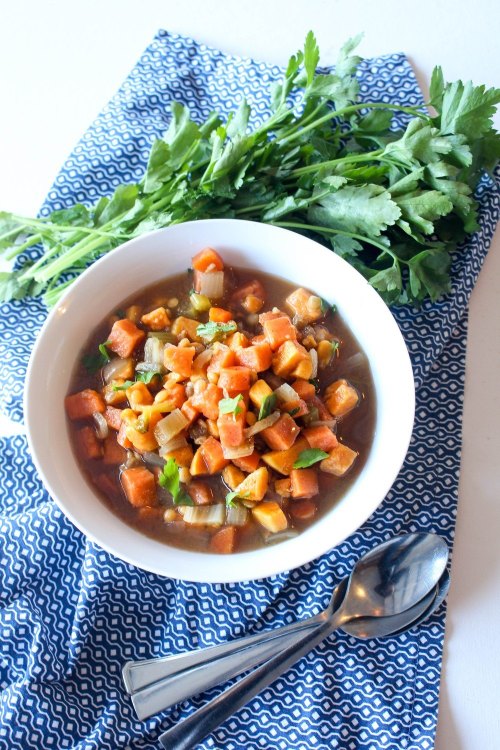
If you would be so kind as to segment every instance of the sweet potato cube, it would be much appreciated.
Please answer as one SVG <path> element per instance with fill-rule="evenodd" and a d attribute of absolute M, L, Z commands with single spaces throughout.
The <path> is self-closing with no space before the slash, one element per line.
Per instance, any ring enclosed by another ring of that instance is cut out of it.
<path fill-rule="evenodd" d="M 221 369 L 230 367 L 236 364 L 235 352 L 226 345 L 218 342 L 213 346 L 214 352 L 207 370 L 207 375 L 210 379 L 210 374 L 219 374 Z"/>
<path fill-rule="evenodd" d="M 148 469 L 141 467 L 128 468 L 121 473 L 121 481 L 126 496 L 131 505 L 136 507 L 153 506 L 158 504 L 155 477 Z"/>
<path fill-rule="evenodd" d="M 292 446 L 299 434 L 300 428 L 289 414 L 283 413 L 277 421 L 271 426 L 262 431 L 261 435 L 271 449 L 278 451 L 287 450 Z"/>
<path fill-rule="evenodd" d="M 291 494 L 291 482 L 290 477 L 286 477 L 275 481 L 274 488 L 276 493 L 282 497 L 288 498 Z"/>
<path fill-rule="evenodd" d="M 98 439 L 93 428 L 89 426 L 84 426 L 76 432 L 76 438 L 77 452 L 83 459 L 88 460 L 101 458 L 103 450 L 101 442 Z"/>
<path fill-rule="evenodd" d="M 237 528 L 234 526 L 228 526 L 216 532 L 212 537 L 210 541 L 210 551 L 219 554 L 229 554 L 233 552 L 235 548 L 237 539 Z"/>
<path fill-rule="evenodd" d="M 153 331 L 164 331 L 170 324 L 170 318 L 167 310 L 163 307 L 159 307 L 141 317 L 141 323 Z"/>
<path fill-rule="evenodd" d="M 128 450 L 130 450 L 133 446 L 131 441 L 127 437 L 127 431 L 128 427 L 126 423 L 122 422 L 119 429 L 117 436 L 117 441 L 119 445 Z"/>
<path fill-rule="evenodd" d="M 171 332 L 180 339 L 181 338 L 188 338 L 192 341 L 198 341 L 200 340 L 197 335 L 197 329 L 200 324 L 198 321 L 184 316 L 179 316 L 174 321 L 171 328 Z"/>
<path fill-rule="evenodd" d="M 320 425 L 304 429 L 303 433 L 311 448 L 317 449 L 328 452 L 338 445 L 338 440 L 332 431 L 325 425 Z"/>
<path fill-rule="evenodd" d="M 226 323 L 233 320 L 233 313 L 223 308 L 219 307 L 211 307 L 209 310 L 209 321 L 219 323 Z"/>
<path fill-rule="evenodd" d="M 115 322 L 108 337 L 108 348 L 115 352 L 119 357 L 126 358 L 131 357 L 138 344 L 142 342 L 145 337 L 145 332 L 141 330 L 129 319 L 123 319 Z"/>
<path fill-rule="evenodd" d="M 235 355 L 237 364 L 247 367 L 256 372 L 262 372 L 266 370 L 271 366 L 272 356 L 272 352 L 271 348 L 267 342 L 256 344 L 243 348 L 237 349 Z"/>
<path fill-rule="evenodd" d="M 260 410 L 265 399 L 267 397 L 271 395 L 273 391 L 267 383 L 267 382 L 259 378 L 252 386 L 250 389 L 249 394 L 250 399 L 254 406 Z"/>
<path fill-rule="evenodd" d="M 238 349 L 248 347 L 250 344 L 248 337 L 244 334 L 238 331 L 237 331 L 226 339 L 227 344 L 233 351 L 237 351 Z"/>
<path fill-rule="evenodd" d="M 264 334 L 270 346 L 273 351 L 277 350 L 284 342 L 297 339 L 297 330 L 287 315 L 282 314 L 279 316 L 262 320 L 262 315 L 259 319 L 263 326 Z"/>
<path fill-rule="evenodd" d="M 208 474 L 208 468 L 205 461 L 200 447 L 195 453 L 190 466 L 189 469 L 191 476 L 197 476 L 201 475 Z"/>
<path fill-rule="evenodd" d="M 108 405 L 105 410 L 103 415 L 109 427 L 114 430 L 118 431 L 120 428 L 122 423 L 121 418 L 121 414 L 122 410 Z"/>
<path fill-rule="evenodd" d="M 223 397 L 223 392 L 221 388 L 215 385 L 200 379 L 194 382 L 194 392 L 190 399 L 190 403 L 204 415 L 208 419 L 217 420 L 219 415 L 219 402 Z"/>
<path fill-rule="evenodd" d="M 235 490 L 238 485 L 245 479 L 245 474 L 237 467 L 233 464 L 230 464 L 224 468 L 222 472 L 222 478 L 225 483 L 231 490 Z"/>
<path fill-rule="evenodd" d="M 120 465 L 125 459 L 125 450 L 117 441 L 116 434 L 111 434 L 103 442 L 103 463 L 109 465 Z"/>
<path fill-rule="evenodd" d="M 217 424 L 220 441 L 223 446 L 230 446 L 235 447 L 241 445 L 244 440 L 244 430 L 246 426 L 246 412 L 242 400 L 239 401 L 241 411 L 237 414 L 220 414 L 217 420 Z"/>
<path fill-rule="evenodd" d="M 299 378 L 293 382 L 291 386 L 298 394 L 299 398 L 307 402 L 315 396 L 315 386 L 306 379 Z"/>
<path fill-rule="evenodd" d="M 179 467 L 184 467 L 189 468 L 193 460 L 194 454 L 192 447 L 189 445 L 171 451 L 162 455 L 167 461 L 170 457 L 174 459 Z"/>
<path fill-rule="evenodd" d="M 256 470 L 260 461 L 261 456 L 258 451 L 254 450 L 250 455 L 238 458 L 239 459 L 232 459 L 233 464 L 237 467 L 243 471 L 248 473 Z"/>
<path fill-rule="evenodd" d="M 267 467 L 261 467 L 246 476 L 242 482 L 238 485 L 236 489 L 240 497 L 246 500 L 257 502 L 261 501 L 264 497 L 268 489 L 269 475 Z"/>
<path fill-rule="evenodd" d="M 288 521 L 283 511 L 277 502 L 273 501 L 263 501 L 253 508 L 251 512 L 256 521 L 269 531 L 275 533 L 285 530 L 288 526 Z"/>
<path fill-rule="evenodd" d="M 200 413 L 199 409 L 193 404 L 191 399 L 187 399 L 184 403 L 180 408 L 181 412 L 185 416 L 189 423 L 188 427 L 197 419 Z"/>
<path fill-rule="evenodd" d="M 293 465 L 301 452 L 308 449 L 309 445 L 306 439 L 301 436 L 289 449 L 280 451 L 273 451 L 262 455 L 262 460 L 273 469 L 284 475 L 289 475 L 293 467 Z"/>
<path fill-rule="evenodd" d="M 66 413 L 71 421 L 90 418 L 95 412 L 104 413 L 106 408 L 106 404 L 102 396 L 94 390 L 90 389 L 84 389 L 83 391 L 70 395 L 65 398 L 65 403 Z"/>
<path fill-rule="evenodd" d="M 280 408 L 282 411 L 287 412 L 290 416 L 295 418 L 307 415 L 309 412 L 306 402 L 301 399 L 298 399 L 293 401 L 283 402 L 281 403 Z"/>
<path fill-rule="evenodd" d="M 328 458 L 325 458 L 320 464 L 320 469 L 325 472 L 332 474 L 339 477 L 345 475 L 351 468 L 357 456 L 357 452 L 342 443 L 338 443 L 338 445 L 330 451 Z"/>
<path fill-rule="evenodd" d="M 192 365 L 196 352 L 195 348 L 190 346 L 180 347 L 169 344 L 166 344 L 164 352 L 164 364 L 167 369 L 180 375 L 184 378 L 189 378 L 192 372 Z"/>
<path fill-rule="evenodd" d="M 319 320 L 324 314 L 321 298 L 315 295 L 303 288 L 298 288 L 286 298 L 286 305 L 303 325 Z"/>
<path fill-rule="evenodd" d="M 344 416 L 354 408 L 356 407 L 359 401 L 359 396 L 357 391 L 346 379 L 339 379 L 328 386 L 325 391 L 325 402 L 328 409 L 333 416 L 338 417 Z"/>
<path fill-rule="evenodd" d="M 292 370 L 291 375 L 297 378 L 309 379 L 312 377 L 313 367 L 312 362 L 309 355 L 303 358 L 296 367 Z"/>
<path fill-rule="evenodd" d="M 272 368 L 275 374 L 284 378 L 288 377 L 302 361 L 306 360 L 311 362 L 307 351 L 302 345 L 295 341 L 289 340 L 280 345 L 272 360 Z M 312 373 L 312 365 L 311 370 Z"/>
<path fill-rule="evenodd" d="M 305 468 L 303 469 L 292 469 L 290 474 L 291 486 L 291 494 L 293 498 L 309 498 L 317 495 L 319 491 L 317 471 L 312 468 Z"/>
<path fill-rule="evenodd" d="M 224 458 L 220 442 L 211 435 L 200 447 L 201 454 L 206 465 L 209 474 L 214 474 L 221 471 L 229 462 L 229 460 Z"/>
<path fill-rule="evenodd" d="M 248 367 L 238 366 L 232 366 L 234 367 L 221 368 L 219 377 L 218 386 L 224 390 L 224 393 L 227 393 L 228 397 L 232 397 L 249 390 L 251 379 L 251 372 Z"/>

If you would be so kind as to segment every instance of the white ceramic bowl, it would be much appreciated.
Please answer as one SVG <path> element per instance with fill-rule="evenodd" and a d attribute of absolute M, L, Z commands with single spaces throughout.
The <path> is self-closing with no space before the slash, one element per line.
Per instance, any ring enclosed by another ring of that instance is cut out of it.
<path fill-rule="evenodd" d="M 410 361 L 402 336 L 388 308 L 360 274 L 328 249 L 295 233 L 268 225 L 236 220 L 209 220 L 181 224 L 131 240 L 96 262 L 74 283 L 48 318 L 32 351 L 25 391 L 25 416 L 31 454 L 46 487 L 65 515 L 92 541 L 129 563 L 164 576 L 203 582 L 231 582 L 265 577 L 300 566 L 339 544 L 360 526 L 380 504 L 393 483 L 404 459 L 412 431 L 414 412 L 414 384 Z M 266 548 L 227 556 L 193 552 L 170 547 L 149 538 L 124 523 L 97 498 L 82 475 L 71 448 L 63 403 L 77 357 L 90 331 L 125 298 L 152 283 L 187 269 L 192 256 L 207 244 L 217 248 L 227 264 L 260 269 L 306 287 L 335 304 L 369 358 L 376 391 L 376 425 L 373 445 L 363 470 L 336 507 L 294 539 Z"/>

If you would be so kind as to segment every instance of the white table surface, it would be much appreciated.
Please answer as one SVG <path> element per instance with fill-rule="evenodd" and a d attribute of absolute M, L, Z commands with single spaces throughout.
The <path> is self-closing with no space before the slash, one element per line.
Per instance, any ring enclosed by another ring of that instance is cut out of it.
<path fill-rule="evenodd" d="M 449 81 L 459 77 L 492 86 L 500 84 L 500 59 L 497 52 L 500 6 L 493 0 L 420 0 L 414 3 L 389 0 L 260 0 L 229 2 L 225 0 L 145 0 L 86 0 L 85 4 L 63 0 L 22 0 L 3 4 L 0 43 L 1 107 L 0 126 L 0 209 L 35 214 L 67 154 L 101 108 L 114 93 L 159 27 L 179 32 L 230 52 L 282 64 L 300 46 L 309 27 L 316 31 L 324 63 L 333 62 L 341 42 L 362 30 L 366 34 L 359 51 L 365 56 L 403 50 L 409 57 L 426 92 L 433 64 L 441 63 Z M 459 505 L 445 646 L 436 750 L 492 750 L 500 745 L 500 713 L 498 703 L 500 592 L 500 469 L 500 400 L 498 394 L 500 363 L 500 229 L 496 234 L 470 304 L 462 463 Z M 16 428 L 0 417 L 0 433 L 7 434 Z"/>

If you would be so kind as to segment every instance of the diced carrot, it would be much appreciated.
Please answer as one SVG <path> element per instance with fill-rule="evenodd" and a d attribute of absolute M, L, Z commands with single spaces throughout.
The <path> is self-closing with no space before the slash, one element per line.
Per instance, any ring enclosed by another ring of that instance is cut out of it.
<path fill-rule="evenodd" d="M 78 454 L 85 460 L 96 459 L 101 458 L 103 450 L 101 441 L 99 441 L 93 428 L 89 426 L 84 426 L 76 432 L 76 445 Z"/>
<path fill-rule="evenodd" d="M 167 460 L 172 457 L 176 462 L 177 466 L 189 468 L 192 462 L 194 454 L 191 444 L 186 446 L 182 447 L 163 454 L 163 457 Z"/>
<path fill-rule="evenodd" d="M 233 314 L 228 310 L 218 307 L 211 307 L 209 310 L 209 320 L 213 322 L 220 323 L 226 323 L 233 319 Z"/>
<path fill-rule="evenodd" d="M 286 477 L 280 480 L 276 480 L 274 486 L 275 492 L 281 496 L 286 498 L 290 497 L 291 493 L 291 482 L 290 477 Z"/>
<path fill-rule="evenodd" d="M 238 485 L 244 480 L 245 474 L 238 468 L 234 464 L 230 464 L 224 468 L 222 472 L 222 478 L 225 483 L 231 490 L 235 490 Z"/>
<path fill-rule="evenodd" d="M 103 463 L 111 465 L 118 465 L 124 462 L 125 456 L 125 450 L 121 445 L 117 443 L 117 439 L 115 433 L 107 437 L 104 441 Z"/>
<path fill-rule="evenodd" d="M 141 382 L 136 382 L 125 391 L 131 408 L 136 411 L 138 411 L 140 406 L 149 405 L 153 403 L 154 399 L 145 383 Z"/>
<path fill-rule="evenodd" d="M 214 345 L 214 352 L 207 370 L 207 375 L 210 379 L 210 374 L 219 374 L 221 368 L 232 367 L 235 363 L 235 355 L 234 351 L 224 344 L 218 343 Z"/>
<path fill-rule="evenodd" d="M 182 347 L 166 344 L 164 352 L 164 364 L 167 369 L 173 372 L 179 373 L 183 378 L 189 378 L 191 374 L 193 360 L 196 353 L 195 348 L 190 346 Z"/>
<path fill-rule="evenodd" d="M 328 409 L 333 416 L 338 417 L 344 416 L 350 411 L 357 406 L 359 399 L 358 391 L 345 379 L 339 379 L 328 386 L 325 391 L 325 402 Z"/>
<path fill-rule="evenodd" d="M 261 408 L 263 403 L 266 398 L 272 394 L 272 390 L 266 381 L 262 379 L 258 379 L 252 386 L 249 392 L 249 396 L 252 403 L 259 409 Z"/>
<path fill-rule="evenodd" d="M 315 386 L 307 380 L 303 379 L 297 379 L 290 385 L 297 393 L 300 398 L 307 402 L 316 395 Z"/>
<path fill-rule="evenodd" d="M 262 456 L 262 460 L 269 466 L 284 475 L 289 475 L 293 468 L 293 464 L 297 459 L 301 452 L 309 448 L 309 445 L 306 439 L 301 436 L 292 446 L 291 448 L 281 451 L 274 451 L 266 453 Z"/>
<path fill-rule="evenodd" d="M 281 344 L 277 350 L 272 360 L 272 368 L 275 374 L 284 378 L 288 377 L 302 361 L 307 359 L 310 362 L 309 354 L 305 348 L 296 341 L 289 340 Z"/>
<path fill-rule="evenodd" d="M 233 397 L 239 393 L 242 393 L 249 390 L 251 382 L 251 372 L 248 367 L 238 366 L 232 366 L 234 367 L 221 368 L 218 384 L 229 397 Z"/>
<path fill-rule="evenodd" d="M 191 399 L 187 399 L 184 403 L 180 408 L 181 412 L 186 418 L 189 422 L 189 426 L 197 419 L 200 413 L 199 409 L 193 404 Z"/>
<path fill-rule="evenodd" d="M 350 470 L 357 456 L 357 452 L 345 445 L 339 442 L 337 446 L 330 451 L 328 458 L 323 459 L 320 464 L 320 469 L 325 472 L 330 473 L 336 476 L 342 476 Z"/>
<path fill-rule="evenodd" d="M 199 337 L 197 335 L 197 329 L 200 324 L 198 321 L 184 316 L 180 316 L 174 320 L 171 328 L 171 332 L 180 339 L 186 337 L 193 341 L 199 341 Z"/>
<path fill-rule="evenodd" d="M 261 282 L 255 279 L 238 288 L 234 291 L 231 297 L 231 302 L 234 304 L 243 303 L 248 296 L 255 296 L 263 303 L 265 299 L 265 291 Z"/>
<path fill-rule="evenodd" d="M 123 319 L 115 322 L 108 337 L 108 348 L 115 352 L 119 357 L 126 358 L 131 356 L 138 344 L 142 342 L 145 337 L 145 332 L 141 330 L 130 320 Z"/>
<path fill-rule="evenodd" d="M 122 422 L 119 429 L 117 436 L 117 441 L 119 445 L 128 450 L 132 448 L 133 446 L 131 442 L 127 437 L 127 423 Z"/>
<path fill-rule="evenodd" d="M 236 459 L 232 459 L 232 462 L 240 469 L 245 472 L 252 472 L 256 470 L 258 466 L 261 457 L 260 453 L 256 449 L 249 456 L 241 457 Z"/>
<path fill-rule="evenodd" d="M 219 441 L 211 436 L 200 446 L 201 453 L 209 474 L 214 474 L 222 470 L 229 462 L 229 460 L 224 458 L 221 445 Z"/>
<path fill-rule="evenodd" d="M 277 319 L 283 317 L 289 317 L 286 313 L 275 308 L 271 311 L 267 311 L 259 315 L 259 323 L 263 326 L 266 321 Z"/>
<path fill-rule="evenodd" d="M 193 481 L 188 485 L 187 490 L 195 505 L 209 505 L 213 503 L 213 494 L 211 488 L 205 483 L 201 481 Z"/>
<path fill-rule="evenodd" d="M 106 404 L 102 396 L 94 390 L 90 389 L 84 389 L 83 391 L 70 395 L 65 398 L 65 406 L 67 414 L 70 420 L 77 420 L 89 418 L 95 413 L 104 413 L 106 408 Z"/>
<path fill-rule="evenodd" d="M 238 485 L 236 489 L 240 497 L 246 500 L 257 502 L 260 502 L 264 497 L 268 489 L 269 475 L 268 469 L 265 467 L 261 467 L 246 476 L 242 482 Z"/>
<path fill-rule="evenodd" d="M 196 476 L 203 475 L 208 473 L 208 468 L 201 451 L 201 447 L 197 449 L 194 455 L 189 469 L 191 476 Z"/>
<path fill-rule="evenodd" d="M 237 414 L 220 414 L 217 420 L 217 425 L 219 432 L 220 441 L 223 446 L 238 446 L 242 444 L 244 440 L 244 430 L 246 427 L 246 410 L 242 404 L 238 407 L 242 410 Z"/>
<path fill-rule="evenodd" d="M 215 533 L 210 540 L 210 551 L 220 554 L 229 554 L 233 552 L 235 548 L 237 539 L 237 528 L 233 526 L 227 526 Z"/>
<path fill-rule="evenodd" d="M 288 526 L 288 521 L 283 511 L 277 502 L 273 501 L 265 501 L 256 505 L 251 511 L 253 516 L 264 528 L 273 533 L 285 530 Z"/>
<path fill-rule="evenodd" d="M 290 504 L 289 511 L 295 520 L 303 522 L 311 520 L 315 516 L 317 509 L 315 502 L 310 499 L 301 499 Z"/>
<path fill-rule="evenodd" d="M 271 348 L 267 342 L 257 344 L 236 350 L 235 354 L 237 363 L 242 366 L 245 366 L 256 372 L 262 372 L 266 370 L 270 367 L 272 358 L 272 352 Z"/>
<path fill-rule="evenodd" d="M 126 496 L 131 505 L 138 507 L 158 505 L 155 477 L 148 469 L 141 467 L 128 468 L 121 473 L 121 481 Z"/>
<path fill-rule="evenodd" d="M 141 323 L 142 323 L 153 331 L 161 331 L 166 329 L 170 324 L 170 317 L 165 307 L 159 307 L 141 317 Z"/>
<path fill-rule="evenodd" d="M 250 345 L 250 341 L 247 336 L 241 332 L 237 331 L 230 336 L 226 338 L 226 343 L 233 351 L 237 351 L 238 349 L 246 347 Z"/>
<path fill-rule="evenodd" d="M 303 358 L 293 370 L 290 375 L 296 378 L 302 378 L 307 380 L 312 377 L 313 368 L 312 361 L 309 355 Z"/>
<path fill-rule="evenodd" d="M 293 498 L 309 498 L 315 496 L 319 492 L 317 471 L 312 468 L 304 468 L 302 469 L 294 469 L 290 472 L 291 488 L 291 494 Z"/>
<path fill-rule="evenodd" d="M 264 320 L 263 324 L 264 334 L 273 351 L 277 350 L 285 341 L 295 341 L 297 338 L 297 330 L 287 315 L 283 314 L 281 316 Z M 262 317 L 260 315 L 259 321 Z"/>
<path fill-rule="evenodd" d="M 200 379 L 194 382 L 194 392 L 190 399 L 192 406 L 199 410 L 207 419 L 217 420 L 219 413 L 219 402 L 223 397 L 222 389 L 216 385 Z"/>
<path fill-rule="evenodd" d="M 197 253 L 192 259 L 192 266 L 194 270 L 205 272 L 212 266 L 215 271 L 224 271 L 224 264 L 220 255 L 211 247 L 206 247 Z"/>
<path fill-rule="evenodd" d="M 325 425 L 320 425 L 304 429 L 303 433 L 312 448 L 328 452 L 338 444 L 338 440 L 332 431 Z"/>
<path fill-rule="evenodd" d="M 122 423 L 121 418 L 121 414 L 122 410 L 108 405 L 104 412 L 104 417 L 109 427 L 117 431 L 120 429 Z"/>
<path fill-rule="evenodd" d="M 186 399 L 185 385 L 168 380 L 167 380 L 162 390 L 157 393 L 154 399 L 155 403 L 168 403 L 169 407 L 172 406 L 172 411 L 177 408 L 181 408 Z"/>
<path fill-rule="evenodd" d="M 280 417 L 272 426 L 267 428 L 260 433 L 263 438 L 272 450 L 280 451 L 289 449 L 294 443 L 300 432 L 300 428 L 289 414 L 283 413 Z"/>

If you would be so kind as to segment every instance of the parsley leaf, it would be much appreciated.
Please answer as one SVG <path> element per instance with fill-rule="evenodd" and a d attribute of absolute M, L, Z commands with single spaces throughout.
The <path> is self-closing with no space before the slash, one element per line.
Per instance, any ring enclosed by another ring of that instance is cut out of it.
<path fill-rule="evenodd" d="M 218 405 L 220 414 L 232 414 L 236 416 L 242 412 L 242 409 L 239 403 L 243 398 L 242 394 L 239 394 L 233 398 L 225 398 L 220 400 Z"/>
<path fill-rule="evenodd" d="M 98 353 L 86 354 L 82 357 L 82 363 L 89 373 L 94 373 L 101 369 L 106 363 L 110 361 L 111 357 L 106 347 L 112 342 L 106 341 L 98 345 Z"/>
<path fill-rule="evenodd" d="M 307 468 L 329 456 L 327 452 L 317 449 L 308 449 L 301 452 L 298 456 L 297 460 L 293 463 L 293 469 Z"/>
<path fill-rule="evenodd" d="M 225 323 L 218 323 L 210 321 L 197 327 L 197 336 L 204 339 L 207 342 L 219 341 L 227 335 L 236 331 L 237 327 L 236 322 L 232 321 Z"/>
<path fill-rule="evenodd" d="M 118 385 L 112 385 L 113 391 L 124 391 L 133 386 L 136 381 L 127 380 L 122 384 Z"/>
<path fill-rule="evenodd" d="M 226 494 L 226 507 L 236 507 L 235 499 L 240 498 L 245 499 L 243 498 L 249 497 L 250 492 L 245 492 L 242 494 L 239 493 L 238 489 L 237 489 Z"/>
<path fill-rule="evenodd" d="M 277 399 L 276 395 L 273 393 L 265 397 L 260 408 L 258 416 L 258 421 L 262 420 L 271 414 L 274 410 L 276 405 Z"/>
<path fill-rule="evenodd" d="M 144 371 L 136 372 L 135 381 L 127 380 L 121 385 L 113 385 L 113 391 L 123 391 L 129 388 L 137 382 L 142 382 L 146 384 L 150 384 L 154 377 L 161 374 L 159 371 L 153 370 Z"/>
<path fill-rule="evenodd" d="M 174 505 L 185 506 L 193 506 L 194 502 L 188 493 L 180 486 L 179 469 L 174 458 L 169 458 L 163 468 L 162 472 L 159 476 L 158 481 L 161 487 L 165 488 L 172 496 Z"/>

